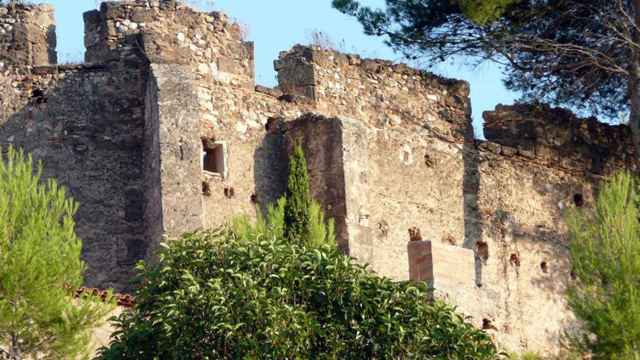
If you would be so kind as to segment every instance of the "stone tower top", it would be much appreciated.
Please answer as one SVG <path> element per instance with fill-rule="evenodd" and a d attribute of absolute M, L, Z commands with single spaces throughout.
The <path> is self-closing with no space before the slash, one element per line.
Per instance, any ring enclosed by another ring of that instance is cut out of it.
<path fill-rule="evenodd" d="M 229 20 L 226 15 L 218 12 L 205 13 L 197 11 L 176 1 L 140 0 L 130 1 L 108 1 L 101 4 L 100 10 L 91 11 L 84 14 L 85 30 L 86 62 L 101 63 L 115 61 L 133 62 L 142 60 L 154 63 L 190 64 L 205 64 L 213 68 L 254 82 L 253 43 L 245 41 L 240 26 Z"/>
<path fill-rule="evenodd" d="M 53 7 L 46 5 L 26 5 L 15 4 L 11 5 L 0 5 L 0 70 L 9 66 L 37 66 L 57 63 L 54 11 Z"/>

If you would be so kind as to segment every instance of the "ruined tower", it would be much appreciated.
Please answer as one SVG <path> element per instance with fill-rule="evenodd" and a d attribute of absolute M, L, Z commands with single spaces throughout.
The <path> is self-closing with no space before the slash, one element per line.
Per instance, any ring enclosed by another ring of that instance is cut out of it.
<path fill-rule="evenodd" d="M 246 41 L 239 26 L 220 13 L 200 13 L 175 1 L 139 0 L 107 3 L 85 15 L 86 64 L 56 65 L 53 10 L 45 6 L 0 7 L 0 147 L 23 147 L 44 164 L 44 176 L 57 178 L 80 204 L 76 230 L 84 242 L 83 257 L 88 264 L 87 285 L 129 290 L 135 262 L 149 257 L 160 241 L 190 231 L 216 227 L 241 214 L 253 216 L 281 196 L 285 189 L 288 149 L 293 140 L 302 142 L 308 159 L 312 193 L 336 222 L 339 248 L 381 275 L 400 281 L 410 279 L 426 281 L 509 350 L 558 353 L 561 332 L 576 325 L 564 301 L 564 289 L 572 282 L 563 215 L 566 209 L 590 204 L 601 178 L 620 168 L 638 169 L 626 126 L 611 127 L 590 119 L 580 119 L 566 111 L 531 105 L 503 106 L 485 114 L 486 142 L 472 138 L 469 84 L 380 60 L 371 60 L 316 47 L 296 46 L 274 61 L 279 83 L 275 89 L 255 85 L 253 43 Z M 420 228 L 421 239 L 407 246 L 409 229 Z"/>

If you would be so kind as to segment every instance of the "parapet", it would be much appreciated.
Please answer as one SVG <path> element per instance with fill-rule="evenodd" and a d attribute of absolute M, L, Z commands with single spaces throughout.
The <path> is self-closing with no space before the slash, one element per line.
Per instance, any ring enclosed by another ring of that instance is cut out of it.
<path fill-rule="evenodd" d="M 548 164 L 569 169 L 584 170 L 594 174 L 609 174 L 613 171 L 626 168 L 636 172 L 640 167 L 636 157 L 630 129 L 627 125 L 609 125 L 598 121 L 594 118 L 579 118 L 569 110 L 551 107 L 543 104 L 519 104 L 511 106 L 498 105 L 494 111 L 488 111 L 483 114 L 485 136 L 489 141 Z"/>
<path fill-rule="evenodd" d="M 414 69 L 404 64 L 395 64 L 389 61 L 374 59 L 363 59 L 358 55 L 344 54 L 314 46 L 310 47 L 297 45 L 289 51 L 281 53 L 273 65 L 278 73 L 279 87 L 285 94 L 312 99 L 317 105 L 319 110 L 336 115 L 346 116 L 368 122 L 377 127 L 434 124 L 439 119 L 446 118 L 447 123 L 441 126 L 455 137 L 467 134 L 470 127 L 470 116 L 469 87 L 468 82 L 444 78 L 421 70 Z"/>
<path fill-rule="evenodd" d="M 211 67 L 213 72 L 219 71 L 254 78 L 254 66 L 253 43 L 244 41 L 240 26 L 230 21 L 224 14 L 216 12 L 208 13 L 199 12 L 174 0 L 132 0 L 102 2 L 100 9 L 84 13 L 85 31 L 86 61 L 97 63 L 117 61 L 134 62 L 142 60 L 154 63 L 201 64 Z"/>
<path fill-rule="evenodd" d="M 0 70 L 9 66 L 37 66 L 57 63 L 54 9 L 48 5 L 29 5 L 14 4 L 0 6 Z"/>

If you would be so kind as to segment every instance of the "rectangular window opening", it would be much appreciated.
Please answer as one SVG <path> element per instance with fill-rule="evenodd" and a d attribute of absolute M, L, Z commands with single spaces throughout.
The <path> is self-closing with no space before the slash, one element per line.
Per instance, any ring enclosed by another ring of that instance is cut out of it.
<path fill-rule="evenodd" d="M 203 140 L 202 161 L 202 168 L 204 172 L 208 174 L 222 177 L 226 177 L 227 170 L 226 157 L 226 144 L 223 142 L 215 142 L 208 140 Z"/>

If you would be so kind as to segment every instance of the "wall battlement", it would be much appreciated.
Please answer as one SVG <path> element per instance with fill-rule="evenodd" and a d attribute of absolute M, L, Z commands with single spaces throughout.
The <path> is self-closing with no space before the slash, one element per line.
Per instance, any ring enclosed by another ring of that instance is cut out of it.
<path fill-rule="evenodd" d="M 592 203 L 602 176 L 619 169 L 638 170 L 626 126 L 617 127 L 578 118 L 564 110 L 525 105 L 501 106 L 484 114 L 487 142 L 473 139 L 468 83 L 442 78 L 404 65 L 300 45 L 280 54 L 274 64 L 280 85 L 272 89 L 255 85 L 253 43 L 245 41 L 240 27 L 221 13 L 201 13 L 172 0 L 105 1 L 98 10 L 85 13 L 86 64 L 56 66 L 53 12 L 49 6 L 0 8 L 0 112 L 0 147 L 22 147 L 44 163 L 44 176 L 57 178 L 80 204 L 76 230 L 84 242 L 83 259 L 88 263 L 87 286 L 129 290 L 135 262 L 150 256 L 159 241 L 199 229 L 216 227 L 239 215 L 255 216 L 285 193 L 288 155 L 293 141 L 300 141 L 307 155 L 312 192 L 336 223 L 338 245 L 348 254 L 380 274 L 398 280 L 409 280 L 410 266 L 421 266 L 441 295 L 457 305 L 480 327 L 490 324 L 487 330 L 506 350 L 559 354 L 561 333 L 577 324 L 565 304 L 564 291 L 572 280 L 567 253 L 567 236 L 563 218 L 566 209 Z M 424 243 L 407 247 L 407 229 L 420 228 Z M 426 253 L 429 261 L 415 260 Z M 540 309 L 548 310 L 541 321 Z"/>
<path fill-rule="evenodd" d="M 538 105 L 521 104 L 512 106 L 497 106 L 496 110 L 483 113 L 485 134 L 488 140 L 509 148 L 506 152 L 511 152 L 514 148 L 519 154 L 542 161 L 550 165 L 568 169 L 583 170 L 597 175 L 610 174 L 624 167 L 637 172 L 640 167 L 635 152 L 629 127 L 625 125 L 614 126 L 602 123 L 593 118 L 582 119 L 565 109 L 551 107 L 547 105 Z"/>
<path fill-rule="evenodd" d="M 316 102 L 320 110 L 357 118 L 379 128 L 399 126 L 403 127 L 420 126 L 425 120 L 448 136 L 461 139 L 469 135 L 470 105 L 468 101 L 469 85 L 464 81 L 443 78 L 429 73 L 411 68 L 404 64 L 395 64 L 389 61 L 374 59 L 362 59 L 358 55 L 344 54 L 329 50 L 298 45 L 289 51 L 281 53 L 274 66 L 278 73 L 279 87 L 284 93 L 309 98 Z M 442 117 L 447 118 L 447 124 L 437 121 Z M 402 117 L 411 120 L 403 123 Z"/>
<path fill-rule="evenodd" d="M 57 63 L 54 10 L 51 6 L 43 5 L 17 5 L 0 5 L 0 72 L 10 66 L 31 66 L 53 64 Z"/>
<path fill-rule="evenodd" d="M 145 1 L 138 0 L 125 2 L 103 2 L 99 10 L 91 11 L 84 14 L 85 30 L 86 61 L 92 63 L 115 62 L 140 62 L 186 64 L 201 64 L 200 70 L 212 76 L 222 78 L 239 78 L 253 86 L 254 76 L 253 43 L 245 41 L 240 27 L 228 19 L 226 15 L 218 12 L 206 13 L 199 12 L 173 1 Z"/>

